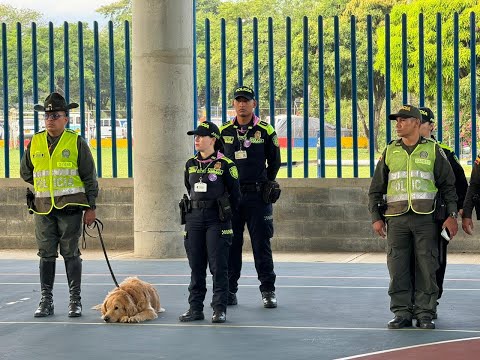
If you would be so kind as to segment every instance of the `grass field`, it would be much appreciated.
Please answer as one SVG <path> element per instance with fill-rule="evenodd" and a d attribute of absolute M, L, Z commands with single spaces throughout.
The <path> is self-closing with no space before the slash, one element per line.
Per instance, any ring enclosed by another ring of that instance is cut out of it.
<path fill-rule="evenodd" d="M 128 153 L 126 148 L 117 148 L 117 178 L 128 178 Z M 102 178 L 111 178 L 113 173 L 112 168 L 112 153 L 111 148 L 102 148 Z M 303 162 L 299 165 L 292 167 L 292 178 L 304 178 L 303 149 L 295 148 L 292 152 L 292 161 Z M 20 155 L 18 149 L 11 149 L 9 159 L 10 171 L 9 178 L 19 178 L 19 171 Z M 309 161 L 310 163 L 308 173 L 310 178 L 317 178 L 317 165 L 311 162 L 317 160 L 317 148 L 310 148 L 309 153 Z M 5 164 L 4 149 L 0 147 L 0 178 L 5 178 Z M 326 174 L 326 178 L 337 178 L 337 166 L 326 166 L 325 170 Z M 370 178 L 369 166 L 359 166 L 358 173 L 358 178 Z M 342 166 L 342 178 L 353 178 L 353 166 Z M 326 148 L 326 160 L 337 160 L 336 149 L 332 148 Z M 353 149 L 342 149 L 342 160 L 353 160 Z M 359 149 L 359 160 L 369 160 L 369 153 L 367 149 Z M 278 178 L 287 178 L 287 166 L 280 168 Z M 287 162 L 287 154 L 286 149 L 281 149 L 282 162 Z M 471 166 L 467 165 L 462 165 L 468 178 L 470 176 Z M 96 149 L 92 149 L 94 158 L 96 161 Z M 380 154 L 376 153 L 374 158 L 378 158 Z"/>

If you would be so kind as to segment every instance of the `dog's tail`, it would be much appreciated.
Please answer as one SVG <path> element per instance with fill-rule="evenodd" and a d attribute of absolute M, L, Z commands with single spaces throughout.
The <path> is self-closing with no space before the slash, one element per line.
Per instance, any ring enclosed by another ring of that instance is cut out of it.
<path fill-rule="evenodd" d="M 157 312 L 158 313 L 160 313 L 165 312 L 165 309 L 161 307 L 160 308 Z"/>
<path fill-rule="evenodd" d="M 94 306 L 91 308 L 91 309 L 100 311 L 102 307 L 103 304 L 98 304 Z"/>

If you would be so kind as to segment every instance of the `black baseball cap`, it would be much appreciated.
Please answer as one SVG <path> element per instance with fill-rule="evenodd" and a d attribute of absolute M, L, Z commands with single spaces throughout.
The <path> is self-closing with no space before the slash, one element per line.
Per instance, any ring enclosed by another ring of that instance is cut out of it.
<path fill-rule="evenodd" d="M 34 107 L 34 111 L 39 111 L 52 112 L 57 111 L 68 111 L 69 109 L 76 108 L 80 105 L 76 103 L 72 103 L 68 104 L 63 96 L 56 92 L 52 92 L 54 93 L 49 94 L 45 100 L 43 105 L 37 103 Z"/>
<path fill-rule="evenodd" d="M 434 121 L 434 116 L 433 112 L 430 108 L 426 107 L 420 107 L 419 110 L 422 116 L 421 122 L 423 123 L 430 122 L 428 123 L 433 123 Z"/>
<path fill-rule="evenodd" d="M 220 132 L 218 127 L 213 122 L 205 121 L 200 123 L 199 124 L 195 130 L 188 131 L 186 135 L 192 135 L 207 136 L 212 137 L 218 139 L 220 139 Z"/>
<path fill-rule="evenodd" d="M 391 114 L 389 115 L 389 119 L 392 120 L 396 120 L 397 117 L 407 118 L 412 117 L 422 120 L 422 116 L 418 108 L 415 107 L 409 104 L 404 104 L 398 111 L 397 113 Z"/>
<path fill-rule="evenodd" d="M 236 99 L 240 97 L 247 98 L 245 99 L 250 100 L 255 99 L 255 95 L 254 90 L 249 87 L 243 86 L 239 87 L 237 87 L 234 92 L 234 98 Z"/>

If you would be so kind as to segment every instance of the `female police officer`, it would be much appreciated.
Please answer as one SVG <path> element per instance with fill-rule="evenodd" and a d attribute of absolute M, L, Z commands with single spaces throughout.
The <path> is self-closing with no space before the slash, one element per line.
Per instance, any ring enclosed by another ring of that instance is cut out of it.
<path fill-rule="evenodd" d="M 240 197 L 240 192 L 237 169 L 233 161 L 224 156 L 221 152 L 223 148 L 218 127 L 213 122 L 203 122 L 193 131 L 189 131 L 187 135 L 195 135 L 195 147 L 197 154 L 186 162 L 185 171 L 185 185 L 191 199 L 184 201 L 185 221 L 185 239 L 184 243 L 191 270 L 191 281 L 189 287 L 189 310 L 179 317 L 180 321 L 204 320 L 203 305 L 207 289 L 206 284 L 206 270 L 208 261 L 213 280 L 213 291 L 212 306 L 214 310 L 212 318 L 213 323 L 225 323 L 228 292 L 228 256 L 233 234 L 231 223 L 231 208 L 237 209 Z"/>

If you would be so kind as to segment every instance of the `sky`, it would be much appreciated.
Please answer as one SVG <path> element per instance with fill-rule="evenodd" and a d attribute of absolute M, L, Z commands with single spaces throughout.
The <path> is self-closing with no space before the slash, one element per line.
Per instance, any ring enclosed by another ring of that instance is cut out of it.
<path fill-rule="evenodd" d="M 56 25 L 61 25 L 65 21 L 72 23 L 80 21 L 93 24 L 93 21 L 98 21 L 100 26 L 106 24 L 108 20 L 94 11 L 103 5 L 107 5 L 117 0 L 0 0 L 0 3 L 10 5 L 18 9 L 31 9 L 42 13 L 44 20 L 53 22 Z"/>

